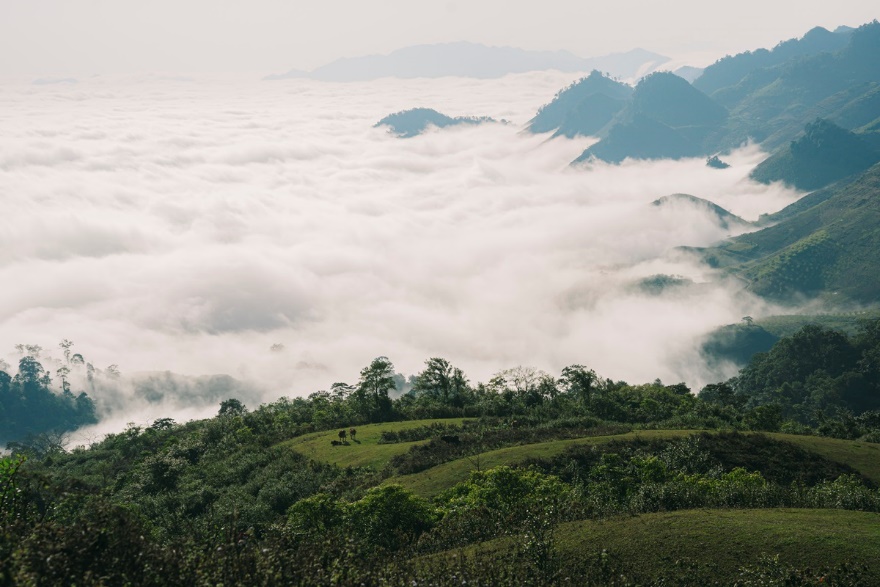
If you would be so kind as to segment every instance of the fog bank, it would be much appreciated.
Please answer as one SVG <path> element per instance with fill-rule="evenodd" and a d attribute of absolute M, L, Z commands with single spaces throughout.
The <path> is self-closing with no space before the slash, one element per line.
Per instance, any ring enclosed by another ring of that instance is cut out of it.
<path fill-rule="evenodd" d="M 325 389 L 335 381 L 356 382 L 358 371 L 376 356 L 387 355 L 401 373 L 416 373 L 428 357 L 445 356 L 476 382 L 520 363 L 556 373 L 565 365 L 580 362 L 613 379 L 684 381 L 696 386 L 723 374 L 707 373 L 696 353 L 700 337 L 716 326 L 774 311 L 675 248 L 713 244 L 730 233 L 697 207 L 650 207 L 656 199 L 679 191 L 708 199 L 749 220 L 793 202 L 797 194 L 780 186 L 758 185 L 746 177 L 764 155 L 750 145 L 725 158 L 733 167 L 717 171 L 696 160 L 567 166 L 590 142 L 524 134 L 520 127 L 572 77 L 556 73 L 535 73 L 484 81 L 448 78 L 335 85 L 300 79 L 261 83 L 249 79 L 209 78 L 187 81 L 145 77 L 80 79 L 77 84 L 32 85 L 28 79 L 0 84 L 0 281 L 0 355 L 13 364 L 16 343 L 34 343 L 50 349 L 66 337 L 97 367 L 117 363 L 124 375 L 167 370 L 184 375 L 225 374 L 249 383 L 263 401 Z M 386 114 L 415 106 L 431 107 L 451 116 L 478 115 L 510 120 L 515 124 L 452 128 L 401 141 L 372 125 Z M 636 286 L 639 280 L 658 274 L 686 276 L 694 285 L 650 292 Z M 210 413 L 217 405 L 186 412 L 187 397 L 167 398 L 149 416 Z M 115 421 L 146 419 L 142 399 L 129 403 L 111 397 Z"/>

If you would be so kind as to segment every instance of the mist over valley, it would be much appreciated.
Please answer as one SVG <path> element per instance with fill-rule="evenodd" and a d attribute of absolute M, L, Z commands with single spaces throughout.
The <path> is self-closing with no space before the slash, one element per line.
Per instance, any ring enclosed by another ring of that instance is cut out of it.
<path fill-rule="evenodd" d="M 800 194 L 779 184 L 761 185 L 747 176 L 767 154 L 750 144 L 726 156 L 730 169 L 712 169 L 701 159 L 568 166 L 595 138 L 568 139 L 522 133 L 522 126 L 572 78 L 570 74 L 539 72 L 489 80 L 383 80 L 361 84 L 331 84 L 298 79 L 268 83 L 242 78 L 202 78 L 191 82 L 142 77 L 103 77 L 55 86 L 6 84 L 2 94 L 5 133 L 0 142 L 0 169 L 9 199 L 3 216 L 2 279 L 17 286 L 3 290 L 2 347 L 14 365 L 16 343 L 40 344 L 51 357 L 58 340 L 69 339 L 97 366 L 118 364 L 123 374 L 170 371 L 184 376 L 227 374 L 260 390 L 251 401 L 306 395 L 338 381 L 350 381 L 374 356 L 387 355 L 404 375 L 417 372 L 427 357 L 445 356 L 477 382 L 521 363 L 554 372 L 571 363 L 584 363 L 614 379 L 684 381 L 695 387 L 728 374 L 707 371 L 698 356 L 700 338 L 717 326 L 776 311 L 676 247 L 710 245 L 745 229 L 724 224 L 706 210 L 683 202 L 657 208 L 650 203 L 680 191 L 704 198 L 750 221 L 795 201 Z M 512 123 L 436 129 L 402 142 L 375 125 L 385 115 L 418 105 L 427 105 L 454 116 L 489 115 Z M 118 426 L 132 420 L 186 407 L 188 398 L 165 394 L 157 407 L 98 395 L 94 401 Z M 686 276 L 693 286 L 647 294 L 632 284 L 656 274 Z M 193 397 L 193 406 L 211 413 L 217 404 Z M 110 394 L 131 394 L 123 385 Z"/>

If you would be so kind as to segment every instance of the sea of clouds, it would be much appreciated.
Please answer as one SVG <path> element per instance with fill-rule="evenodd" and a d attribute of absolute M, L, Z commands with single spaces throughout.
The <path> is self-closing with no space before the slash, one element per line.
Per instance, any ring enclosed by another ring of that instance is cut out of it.
<path fill-rule="evenodd" d="M 650 202 L 678 191 L 706 198 L 750 220 L 792 202 L 800 195 L 779 185 L 763 186 L 748 180 L 748 172 L 766 155 L 752 145 L 724 157 L 733 167 L 715 171 L 699 160 L 594 164 L 575 170 L 568 165 L 592 140 L 553 139 L 522 132 L 523 125 L 573 76 L 542 72 L 483 81 L 469 79 L 385 80 L 360 84 L 334 84 L 303 80 L 263 82 L 250 78 L 95 77 L 62 84 L 34 84 L 24 79 L 0 81 L 0 355 L 15 365 L 15 343 L 40 344 L 57 359 L 57 342 L 66 337 L 98 369 L 117 363 L 126 382 L 136 373 L 169 371 L 181 375 L 226 374 L 247 384 L 246 403 L 307 394 L 339 381 L 356 382 L 359 370 L 377 356 L 388 356 L 402 374 L 418 373 L 427 357 L 445 357 L 478 382 L 503 369 L 525 364 L 554 373 L 576 362 L 617 380 L 703 383 L 731 374 L 708 372 L 697 354 L 701 337 L 717 326 L 776 311 L 675 248 L 709 245 L 731 234 L 703 211 L 684 205 L 655 208 Z M 173 385 L 149 401 L 121 383 L 95 398 L 111 425 L 163 416 L 188 418 L 216 411 L 216 397 L 186 397 L 193 386 Z M 440 129 L 404 141 L 372 125 L 388 113 L 421 105 L 452 115 L 486 115 L 513 123 Z M 655 274 L 683 275 L 697 285 L 650 294 L 633 286 L 641 279 Z"/>

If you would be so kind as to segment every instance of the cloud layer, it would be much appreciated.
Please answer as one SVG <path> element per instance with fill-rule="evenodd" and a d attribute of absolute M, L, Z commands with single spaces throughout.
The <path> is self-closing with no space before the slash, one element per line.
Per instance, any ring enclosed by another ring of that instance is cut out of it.
<path fill-rule="evenodd" d="M 704 382 L 708 377 L 694 354 L 698 338 L 713 327 L 770 310 L 675 250 L 678 245 L 707 245 L 728 233 L 696 208 L 648 206 L 656 198 L 680 191 L 706 198 L 748 219 L 780 208 L 798 196 L 782 187 L 755 185 L 746 176 L 763 155 L 751 146 L 729 156 L 730 170 L 711 170 L 700 160 L 567 167 L 589 142 L 523 134 L 520 127 L 571 78 L 550 72 L 484 81 L 450 79 L 397 81 L 334 85 L 302 80 L 265 83 L 242 79 L 89 78 L 76 84 L 38 85 L 11 82 L 0 86 L 0 283 L 0 352 L 26 341 L 49 347 L 67 337 L 98 367 L 117 362 L 124 372 L 168 370 L 185 374 L 223 373 L 260 384 L 267 400 L 283 395 L 304 395 L 338 381 L 351 381 L 374 356 L 388 355 L 402 373 L 418 372 L 427 357 L 445 356 L 477 381 L 499 370 L 524 363 L 557 373 L 566 364 L 583 363 L 614 379 Z M 432 107 L 449 115 L 485 115 L 517 123 L 446 129 L 403 141 L 371 126 L 387 113 L 418 106 Z M 649 296 L 632 285 L 640 279 L 660 273 L 687 276 L 697 284 Z"/>

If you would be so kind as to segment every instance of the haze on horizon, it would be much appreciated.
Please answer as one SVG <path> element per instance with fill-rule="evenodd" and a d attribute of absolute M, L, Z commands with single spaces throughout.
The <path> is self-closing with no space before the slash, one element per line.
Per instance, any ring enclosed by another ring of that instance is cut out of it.
<path fill-rule="evenodd" d="M 806 0 L 793 11 L 789 4 L 745 0 L 734 5 L 691 0 L 663 3 L 641 0 L 601 3 L 549 0 L 539 3 L 520 0 L 482 0 L 476 4 L 455 0 L 434 3 L 393 0 L 367 3 L 350 0 L 287 3 L 276 0 L 205 0 L 136 2 L 131 0 L 30 0 L 26 2 L 0 0 L 0 75 L 83 75 L 156 71 L 185 73 L 248 72 L 281 72 L 292 68 L 310 70 L 338 58 L 387 53 L 409 45 L 463 41 L 536 50 L 567 50 L 583 58 L 642 47 L 668 56 L 678 63 L 705 66 L 723 55 L 774 45 L 784 39 L 799 37 L 812 27 L 858 26 L 879 16 L 875 1 L 843 0 L 834 3 Z"/>

